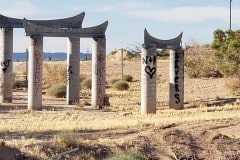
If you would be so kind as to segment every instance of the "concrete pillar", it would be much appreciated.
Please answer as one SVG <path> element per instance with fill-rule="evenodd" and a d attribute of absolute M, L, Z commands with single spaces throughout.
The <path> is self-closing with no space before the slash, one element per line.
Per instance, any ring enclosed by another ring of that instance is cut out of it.
<path fill-rule="evenodd" d="M 97 108 L 102 109 L 104 105 L 105 89 L 105 83 L 106 71 L 105 73 L 106 65 L 106 42 L 105 38 L 93 38 L 92 49 L 92 97 L 91 104 L 93 108 Z"/>
<path fill-rule="evenodd" d="M 43 37 L 39 36 L 35 36 L 37 37 L 30 37 L 29 53 L 28 72 L 28 109 L 31 110 L 41 110 L 42 108 L 42 69 L 43 61 L 42 57 L 43 51 Z"/>
<path fill-rule="evenodd" d="M 157 68 L 156 49 L 156 45 L 152 44 L 144 44 L 142 49 L 141 62 L 141 114 L 156 113 L 156 80 Z"/>
<path fill-rule="evenodd" d="M 1 66 L 0 77 L 0 103 L 11 103 L 12 101 L 12 96 L 13 78 L 13 73 L 12 75 L 13 69 L 13 63 L 12 59 L 13 49 L 13 28 L 1 28 L 0 31 L 0 62 Z"/>
<path fill-rule="evenodd" d="M 182 49 L 175 51 L 174 50 L 170 50 L 170 90 L 169 103 L 169 107 L 175 109 L 183 109 L 184 107 L 184 53 Z"/>
<path fill-rule="evenodd" d="M 80 38 L 70 37 L 69 37 L 67 41 L 67 96 L 66 94 L 67 100 L 67 104 L 74 104 L 74 103 L 79 101 L 80 82 L 79 76 L 80 72 L 80 60 L 79 56 L 80 50 Z"/>

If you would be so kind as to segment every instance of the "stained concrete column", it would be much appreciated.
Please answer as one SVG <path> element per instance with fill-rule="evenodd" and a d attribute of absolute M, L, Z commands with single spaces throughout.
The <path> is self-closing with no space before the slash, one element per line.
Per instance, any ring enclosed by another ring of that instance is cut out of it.
<path fill-rule="evenodd" d="M 157 69 L 156 50 L 156 45 L 152 44 L 144 44 L 142 49 L 141 62 L 141 114 L 156 113 L 156 77 Z"/>
<path fill-rule="evenodd" d="M 184 54 L 183 50 L 180 49 L 176 51 L 172 50 L 170 50 L 170 86 L 169 107 L 175 109 L 183 109 L 184 107 Z"/>
<path fill-rule="evenodd" d="M 31 110 L 41 110 L 42 108 L 42 69 L 43 61 L 42 57 L 43 51 L 43 37 L 39 36 L 35 36 L 37 37 L 30 37 L 29 53 L 28 72 L 28 109 Z"/>
<path fill-rule="evenodd" d="M 0 103 L 11 103 L 12 101 L 12 96 L 13 78 L 13 73 L 12 75 L 13 69 L 12 55 L 13 53 L 13 28 L 1 28 L 0 31 L 0 62 L 1 66 L 0 77 Z"/>
<path fill-rule="evenodd" d="M 70 37 L 69 37 L 67 41 L 67 93 L 66 98 L 67 96 L 67 104 L 74 104 L 74 103 L 79 101 L 80 80 L 79 78 L 80 70 L 80 60 L 79 56 L 80 52 L 80 38 Z"/>
<path fill-rule="evenodd" d="M 92 49 L 92 97 L 91 104 L 93 108 L 97 108 L 102 109 L 104 105 L 105 89 L 105 83 L 106 71 L 105 73 L 106 65 L 106 42 L 105 38 L 93 38 Z"/>

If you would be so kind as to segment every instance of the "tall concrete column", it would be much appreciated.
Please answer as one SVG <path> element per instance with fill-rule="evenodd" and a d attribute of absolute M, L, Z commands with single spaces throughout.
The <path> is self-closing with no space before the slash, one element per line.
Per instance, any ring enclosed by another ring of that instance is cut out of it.
<path fill-rule="evenodd" d="M 35 36 L 37 37 L 30 37 L 29 53 L 28 72 L 28 109 L 31 110 L 41 110 L 42 108 L 42 69 L 43 61 L 42 57 L 43 51 L 43 37 L 39 36 Z"/>
<path fill-rule="evenodd" d="M 66 94 L 67 100 L 67 104 L 74 104 L 74 102 L 78 102 L 79 100 L 80 81 L 79 77 L 80 71 L 80 60 L 79 56 L 80 50 L 80 38 L 70 37 L 69 37 L 67 41 L 67 96 Z"/>
<path fill-rule="evenodd" d="M 152 44 L 144 44 L 142 49 L 141 62 L 141 114 L 156 113 L 156 79 L 157 69 L 156 50 L 156 45 Z"/>
<path fill-rule="evenodd" d="M 0 103 L 11 103 L 12 101 L 12 96 L 13 78 L 13 73 L 12 75 L 13 69 L 12 55 L 13 53 L 13 28 L 1 28 L 0 31 L 0 62 L 1 66 L 0 77 Z"/>
<path fill-rule="evenodd" d="M 105 72 L 106 66 L 106 39 L 104 38 L 93 38 L 92 49 L 92 99 L 91 103 L 92 107 L 102 109 L 104 105 L 105 91 L 105 84 L 106 70 Z"/>
<path fill-rule="evenodd" d="M 170 50 L 170 86 L 169 107 L 175 109 L 183 109 L 184 107 L 184 54 L 183 50 L 180 49 L 176 51 L 172 50 Z"/>

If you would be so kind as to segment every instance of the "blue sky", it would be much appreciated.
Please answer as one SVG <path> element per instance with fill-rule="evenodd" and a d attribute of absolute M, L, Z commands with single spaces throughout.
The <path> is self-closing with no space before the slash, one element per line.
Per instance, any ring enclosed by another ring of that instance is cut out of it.
<path fill-rule="evenodd" d="M 213 31 L 218 28 L 225 30 L 229 29 L 229 8 L 230 0 L 152 0 L 67 0 L 0 0 L 0 14 L 11 17 L 17 18 L 38 19 L 50 19 L 70 17 L 78 14 L 84 11 L 86 15 L 83 21 L 83 27 L 89 27 L 97 25 L 107 20 L 110 21 L 106 32 L 107 44 L 107 53 L 115 49 L 122 48 L 126 48 L 135 44 L 139 44 L 143 43 L 143 36 L 144 28 L 147 28 L 150 34 L 160 39 L 170 39 L 175 37 L 181 32 L 183 32 L 183 44 L 188 44 L 194 41 L 202 44 L 211 43 L 213 38 Z M 57 52 L 66 51 L 66 38 L 44 38 L 44 51 Z M 14 52 L 24 52 L 28 46 L 28 37 L 26 37 L 23 29 L 14 29 Z M 240 29 L 240 0 L 232 0 L 232 30 Z M 91 51 L 91 39 L 81 39 L 81 52 Z"/>

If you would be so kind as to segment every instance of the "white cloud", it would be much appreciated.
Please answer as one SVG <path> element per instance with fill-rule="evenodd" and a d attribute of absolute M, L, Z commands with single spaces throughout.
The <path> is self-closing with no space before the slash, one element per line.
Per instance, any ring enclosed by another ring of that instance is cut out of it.
<path fill-rule="evenodd" d="M 147 10 L 149 9 L 129 12 L 130 15 L 140 18 L 143 18 L 157 21 L 166 22 L 201 22 L 209 20 L 215 20 L 227 22 L 229 21 L 229 8 L 208 6 L 209 7 L 186 7 L 166 8 L 157 9 Z M 232 10 L 233 16 L 234 18 L 239 19 L 240 17 L 240 9 L 236 9 L 238 8 Z"/>
<path fill-rule="evenodd" d="M 1 14 L 2 14 L 9 17 L 16 17 L 20 18 L 27 17 L 30 15 L 35 15 L 39 13 L 40 11 L 37 7 L 32 4 L 30 0 L 13 0 L 11 1 L 9 0 L 7 3 L 1 4 Z"/>
<path fill-rule="evenodd" d="M 126 12 L 138 10 L 150 7 L 151 5 L 148 3 L 129 1 L 124 1 L 126 2 L 121 2 L 117 4 L 113 5 L 108 5 L 100 6 L 95 9 L 98 12 L 106 12 L 104 13 L 111 12 Z"/>
<path fill-rule="evenodd" d="M 166 23 L 193 22 L 199 22 L 215 20 L 217 21 L 228 22 L 229 20 L 229 7 L 210 6 L 192 7 L 194 6 L 182 7 L 164 8 L 160 6 L 155 6 L 152 4 L 145 2 L 147 3 L 140 3 L 132 1 L 130 2 L 123 2 L 115 5 L 111 5 L 99 7 L 95 10 L 98 12 L 102 12 L 109 13 L 118 12 L 118 13 L 139 18 L 143 18 L 149 20 L 157 21 Z M 240 8 L 233 8 L 232 11 L 232 17 L 237 20 L 240 19 Z M 237 22 L 235 21 L 235 23 L 239 23 Z"/>

